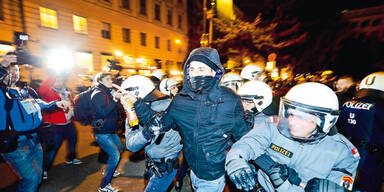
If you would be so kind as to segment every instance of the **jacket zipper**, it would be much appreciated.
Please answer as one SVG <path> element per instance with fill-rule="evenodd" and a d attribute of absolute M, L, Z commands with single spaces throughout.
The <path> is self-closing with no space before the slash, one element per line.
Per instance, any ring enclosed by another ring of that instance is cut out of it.
<path fill-rule="evenodd" d="M 201 95 L 200 100 L 199 109 L 197 121 L 197 126 L 195 130 L 195 138 L 196 154 L 197 155 L 196 162 L 196 167 L 198 171 L 198 145 L 197 141 L 198 137 L 199 123 L 200 115 L 201 111 L 201 107 L 203 96 L 204 95 Z"/>

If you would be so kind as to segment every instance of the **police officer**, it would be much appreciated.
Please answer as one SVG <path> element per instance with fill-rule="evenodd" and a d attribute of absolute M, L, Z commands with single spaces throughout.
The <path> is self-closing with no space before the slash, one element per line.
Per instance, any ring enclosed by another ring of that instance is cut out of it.
<path fill-rule="evenodd" d="M 380 191 L 382 181 L 384 174 L 384 123 L 383 119 L 384 115 L 384 72 L 377 72 L 369 75 L 362 80 L 359 87 L 359 90 L 356 94 L 355 98 L 344 103 L 342 107 L 340 117 L 338 122 L 343 129 L 346 137 L 350 139 L 352 143 L 356 146 L 362 157 L 359 168 L 359 180 L 357 188 L 362 191 L 374 192 L 375 191 Z"/>
<path fill-rule="evenodd" d="M 267 118 L 271 121 L 274 121 L 274 117 L 269 114 L 264 114 L 264 109 L 268 108 L 272 103 L 272 91 L 270 87 L 266 83 L 259 81 L 251 80 L 242 85 L 238 90 L 237 93 L 240 96 L 244 110 L 246 120 L 250 127 L 253 128 L 254 122 L 262 120 Z"/>
<path fill-rule="evenodd" d="M 234 72 L 230 72 L 225 74 L 224 74 L 222 79 L 221 80 L 220 85 L 223 86 L 227 87 L 231 89 L 235 92 L 239 89 L 239 88 L 244 82 L 244 81 L 240 75 Z"/>
<path fill-rule="evenodd" d="M 159 124 L 154 124 L 154 122 L 138 127 L 130 127 L 129 123 L 127 118 L 125 137 L 127 149 L 133 152 L 136 152 L 143 148 L 145 148 L 147 167 L 150 179 L 145 190 L 147 192 L 165 192 L 173 180 L 177 172 L 180 154 L 181 148 L 182 150 L 181 138 L 178 132 L 172 129 L 165 132 L 160 131 Z M 135 75 L 127 78 L 122 84 L 122 89 L 126 89 L 130 94 L 135 96 L 140 99 L 151 107 L 151 109 L 157 112 L 165 111 L 171 102 L 167 95 L 162 94 L 161 92 L 157 90 L 151 80 L 141 75 Z M 126 110 L 130 110 L 129 103 L 129 98 L 122 97 L 121 102 Z M 161 120 L 161 116 L 158 114 L 154 116 L 152 121 L 156 121 Z"/>
<path fill-rule="evenodd" d="M 353 184 L 359 157 L 357 150 L 345 137 L 337 133 L 334 126 L 338 117 L 338 102 L 337 97 L 333 91 L 328 87 L 319 83 L 310 82 L 298 85 L 292 88 L 281 100 L 279 112 L 279 123 L 264 121 L 255 122 L 254 128 L 233 145 L 226 158 L 226 170 L 229 176 L 239 189 L 250 190 L 259 182 L 262 187 L 267 191 L 304 191 L 304 187 L 308 191 L 318 191 L 322 185 L 313 185 L 313 182 L 319 183 L 319 179 L 336 183 L 351 190 Z M 268 157 L 267 166 L 258 171 L 257 180 L 255 178 L 251 166 L 249 166 L 248 161 L 253 160 L 257 160 L 262 157 Z M 310 180 L 312 185 L 305 186 Z"/>

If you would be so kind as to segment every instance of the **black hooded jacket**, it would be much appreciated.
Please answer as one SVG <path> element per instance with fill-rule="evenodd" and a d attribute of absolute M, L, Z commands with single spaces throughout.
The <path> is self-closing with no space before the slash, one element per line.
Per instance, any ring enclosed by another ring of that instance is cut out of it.
<path fill-rule="evenodd" d="M 183 140 L 183 152 L 188 164 L 196 175 L 200 178 L 206 180 L 214 180 L 225 174 L 225 169 L 224 165 L 227 151 L 233 143 L 233 139 L 238 140 L 248 132 L 249 128 L 245 122 L 243 110 L 239 96 L 229 89 L 225 87 L 220 87 L 219 83 L 223 73 L 224 69 L 221 64 L 218 53 L 215 49 L 209 48 L 197 48 L 192 51 L 185 63 L 184 68 L 184 75 L 183 88 L 178 95 L 175 96 L 163 120 L 166 127 L 176 124 Z M 214 63 L 217 67 L 214 85 L 209 88 L 198 93 L 191 91 L 188 72 L 190 60 L 192 55 L 200 55 L 205 57 Z M 135 102 L 135 108 L 140 121 L 144 124 L 149 121 L 151 114 L 150 109 L 144 105 L 142 101 Z"/>

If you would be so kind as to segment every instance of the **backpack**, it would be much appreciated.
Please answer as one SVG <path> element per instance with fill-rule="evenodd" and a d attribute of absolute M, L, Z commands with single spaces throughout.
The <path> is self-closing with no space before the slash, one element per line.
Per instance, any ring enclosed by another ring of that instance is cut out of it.
<path fill-rule="evenodd" d="M 92 121 L 92 115 L 93 115 L 91 107 L 91 95 L 95 88 L 93 87 L 91 87 L 75 96 L 74 101 L 74 118 L 75 120 L 80 122 L 83 125 L 90 125 Z"/>

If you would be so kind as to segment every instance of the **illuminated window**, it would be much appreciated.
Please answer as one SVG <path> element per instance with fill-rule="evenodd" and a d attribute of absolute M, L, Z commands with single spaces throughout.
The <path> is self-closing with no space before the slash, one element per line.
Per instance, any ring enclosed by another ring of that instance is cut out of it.
<path fill-rule="evenodd" d="M 124 28 L 122 28 L 123 37 L 123 41 L 127 43 L 131 43 L 131 33 L 130 29 Z"/>
<path fill-rule="evenodd" d="M 73 16 L 73 21 L 74 31 L 80 33 L 87 34 L 87 20 L 86 18 L 74 15 Z"/>
<path fill-rule="evenodd" d="M 168 9 L 167 14 L 167 24 L 172 26 L 173 25 L 172 18 L 172 9 Z"/>
<path fill-rule="evenodd" d="M 41 25 L 45 27 L 53 28 L 57 29 L 58 28 L 56 12 L 55 10 L 50 9 L 42 7 L 40 7 L 40 13 Z"/>
<path fill-rule="evenodd" d="M 75 60 L 78 67 L 82 70 L 83 70 L 91 72 L 93 71 L 93 58 L 92 53 L 84 52 L 75 52 Z"/>
<path fill-rule="evenodd" d="M 108 23 L 103 22 L 102 25 L 102 32 L 101 30 L 102 34 L 102 37 L 106 39 L 111 39 L 111 30 L 110 32 L 111 28 L 111 25 Z"/>
<path fill-rule="evenodd" d="M 103 68 L 107 67 L 109 63 L 108 60 L 114 60 L 114 56 L 112 54 L 108 53 L 101 53 L 101 60 L 102 68 Z"/>
<path fill-rule="evenodd" d="M 140 33 L 140 37 L 141 43 L 142 46 L 146 46 L 146 33 Z"/>
<path fill-rule="evenodd" d="M 160 20 L 161 16 L 160 18 L 161 12 L 161 8 L 159 4 L 155 4 L 154 13 L 155 11 L 155 20 L 156 20 L 160 21 L 161 19 Z"/>
<path fill-rule="evenodd" d="M 160 44 L 159 46 L 160 42 L 160 37 L 156 36 L 155 37 L 155 48 L 159 49 L 160 48 Z"/>

